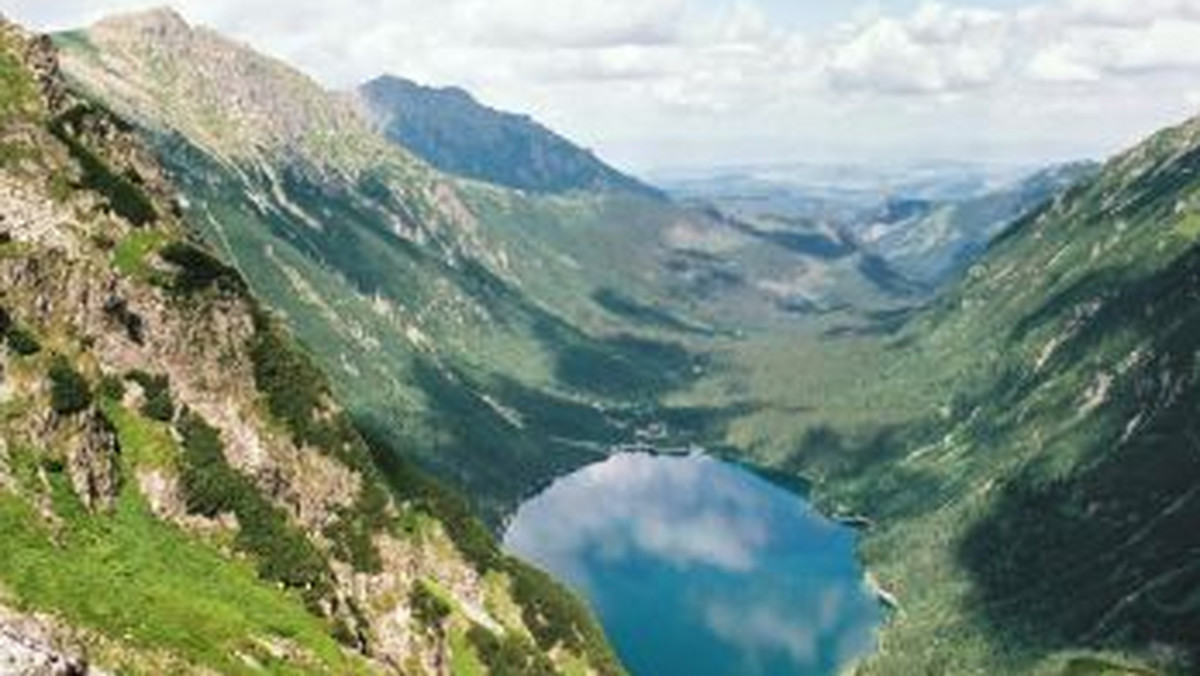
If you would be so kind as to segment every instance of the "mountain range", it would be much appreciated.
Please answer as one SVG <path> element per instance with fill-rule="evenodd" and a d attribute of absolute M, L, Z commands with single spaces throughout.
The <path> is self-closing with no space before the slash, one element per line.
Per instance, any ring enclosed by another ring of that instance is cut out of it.
<path fill-rule="evenodd" d="M 0 522 L 11 547 L 0 558 L 0 653 L 32 669 L 62 664 L 130 672 L 267 670 L 344 673 L 622 673 L 590 611 L 547 576 L 499 552 L 492 535 L 522 499 L 563 474 L 654 435 L 666 445 L 701 443 L 714 453 L 807 483 L 822 510 L 862 525 L 861 558 L 897 609 L 857 673 L 1189 673 L 1198 663 L 1197 479 L 1198 191 L 1199 122 L 1168 129 L 1109 161 L 992 176 L 914 172 L 910 188 L 883 196 L 856 180 L 817 192 L 741 179 L 646 187 L 530 119 L 486 108 L 462 90 L 434 90 L 388 75 L 349 93 L 328 91 L 299 71 L 165 10 L 116 17 L 45 40 L 4 23 L 0 47 L 0 455 Z"/>

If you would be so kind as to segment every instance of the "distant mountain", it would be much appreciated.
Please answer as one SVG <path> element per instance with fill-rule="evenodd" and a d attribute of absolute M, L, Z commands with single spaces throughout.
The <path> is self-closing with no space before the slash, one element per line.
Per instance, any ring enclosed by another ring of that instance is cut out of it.
<path fill-rule="evenodd" d="M 1009 185 L 961 200 L 943 201 L 902 199 L 888 202 L 875 217 L 855 227 L 857 239 L 869 250 L 874 252 L 906 276 L 931 286 L 936 286 L 963 270 L 985 249 L 991 240 L 1024 215 L 1098 170 L 1098 164 L 1081 162 L 1056 166 L 1039 171 Z"/>
<path fill-rule="evenodd" d="M 998 165 L 940 161 L 915 161 L 910 162 L 844 163 L 796 163 L 734 166 L 656 172 L 650 178 L 674 197 L 687 200 L 708 200 L 719 204 L 723 210 L 743 217 L 772 216 L 791 218 L 810 218 L 841 222 L 854 220 L 891 202 L 904 201 L 938 202 L 957 201 L 978 197 L 1016 182 L 1037 168 L 1026 166 Z"/>
<path fill-rule="evenodd" d="M 483 105 L 461 88 L 431 88 L 394 76 L 381 76 L 361 86 L 358 95 L 386 136 L 442 171 L 503 186 L 534 192 L 557 193 L 577 190 L 592 191 L 628 191 L 656 196 L 658 191 L 607 165 L 593 154 L 526 116 L 500 111 Z"/>
<path fill-rule="evenodd" d="M 947 163 L 870 167 L 851 165 L 789 165 L 667 175 L 662 180 L 672 196 L 689 203 L 713 206 L 737 219 L 779 231 L 788 236 L 814 231 L 836 232 L 840 238 L 919 286 L 935 288 L 965 268 L 1004 227 L 1098 169 L 1093 163 L 1081 162 L 1034 171 L 1019 168 Z"/>

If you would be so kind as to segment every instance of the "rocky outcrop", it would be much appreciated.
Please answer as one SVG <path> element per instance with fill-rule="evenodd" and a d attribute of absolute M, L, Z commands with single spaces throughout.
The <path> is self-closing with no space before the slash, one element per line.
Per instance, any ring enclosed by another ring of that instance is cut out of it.
<path fill-rule="evenodd" d="M 0 605 L 0 674 L 10 674 L 16 676 L 106 676 L 106 672 L 91 667 L 87 661 L 60 648 L 55 636 L 57 628 L 51 623 L 32 616 L 19 614 Z"/>
<path fill-rule="evenodd" d="M 66 468 L 75 492 L 89 509 L 111 509 L 117 494 L 119 482 L 117 439 L 111 425 L 99 411 L 93 409 L 80 416 L 71 419 L 55 418 L 53 424 L 55 433 L 61 435 L 65 432 L 68 439 L 65 446 L 67 450 Z"/>

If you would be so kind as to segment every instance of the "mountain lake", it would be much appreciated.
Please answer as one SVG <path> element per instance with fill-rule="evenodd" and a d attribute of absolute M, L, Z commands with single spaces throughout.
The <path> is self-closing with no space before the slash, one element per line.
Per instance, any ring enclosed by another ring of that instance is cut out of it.
<path fill-rule="evenodd" d="M 855 551 L 856 530 L 821 516 L 801 495 L 748 470 L 697 452 L 686 456 L 626 452 L 562 477 L 520 507 L 504 533 L 505 548 L 549 571 L 584 595 L 601 621 L 625 666 L 636 676 L 821 676 L 835 674 L 871 650 L 885 609 L 867 585 Z"/>

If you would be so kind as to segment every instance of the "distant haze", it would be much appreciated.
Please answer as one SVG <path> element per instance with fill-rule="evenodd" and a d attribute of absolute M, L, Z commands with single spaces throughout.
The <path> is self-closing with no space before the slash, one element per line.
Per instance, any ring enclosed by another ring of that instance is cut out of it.
<path fill-rule="evenodd" d="M 430 84 L 463 86 L 491 105 L 531 115 L 616 164 L 642 173 L 658 168 L 791 161 L 872 161 L 928 158 L 1031 163 L 1107 155 L 1156 128 L 1191 116 L 1200 103 L 1200 0 L 964 0 L 952 3 L 914 1 L 684 0 L 297 0 L 284 6 L 274 0 L 178 0 L 172 4 L 191 21 L 206 24 L 293 63 L 331 87 L 348 88 L 382 73 L 394 73 Z M 83 25 L 109 13 L 163 4 L 152 0 L 0 0 L 2 12 L 37 29 L 54 30 Z"/>

